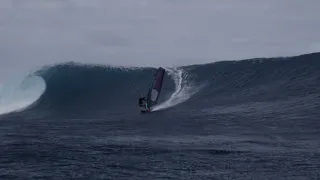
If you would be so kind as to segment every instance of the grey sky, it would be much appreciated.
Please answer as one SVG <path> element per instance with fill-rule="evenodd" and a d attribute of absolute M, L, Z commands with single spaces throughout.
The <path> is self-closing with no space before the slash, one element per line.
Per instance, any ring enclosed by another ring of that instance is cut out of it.
<path fill-rule="evenodd" d="M 197 0 L 0 0 L 0 80 L 8 74 L 53 63 L 70 61 L 90 63 L 136 66 L 180 65 L 206 63 L 222 60 L 235 60 L 256 57 L 285 56 L 320 51 L 320 0 Z"/>

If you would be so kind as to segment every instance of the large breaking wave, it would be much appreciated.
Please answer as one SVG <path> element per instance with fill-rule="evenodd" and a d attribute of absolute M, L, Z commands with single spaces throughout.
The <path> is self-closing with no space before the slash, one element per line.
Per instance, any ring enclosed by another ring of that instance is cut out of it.
<path fill-rule="evenodd" d="M 320 92 L 320 52 L 293 57 L 279 58 L 263 58 L 239 61 L 227 61 L 208 64 L 187 66 L 176 68 L 167 68 L 159 104 L 155 110 L 160 110 L 192 107 L 192 110 L 224 105 L 237 104 L 252 102 L 284 100 L 297 96 L 306 96 Z M 0 94 L 1 99 L 0 114 L 20 110 L 30 106 L 29 110 L 34 111 L 45 110 L 62 113 L 72 112 L 76 113 L 101 111 L 107 113 L 119 112 L 120 113 L 139 112 L 137 104 L 138 96 L 146 94 L 153 77 L 156 68 L 128 68 L 97 65 L 89 65 L 73 63 L 65 63 L 44 68 L 27 77 L 24 81 L 12 81 L 10 85 L 3 83 Z"/>

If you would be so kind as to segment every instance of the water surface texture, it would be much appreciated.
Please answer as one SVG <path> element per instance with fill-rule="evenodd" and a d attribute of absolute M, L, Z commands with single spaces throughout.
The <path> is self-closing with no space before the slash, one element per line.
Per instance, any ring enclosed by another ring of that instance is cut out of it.
<path fill-rule="evenodd" d="M 210 64 L 167 68 L 159 104 L 152 113 L 140 114 L 138 103 L 138 97 L 147 93 L 156 68 L 126 68 L 72 63 L 60 64 L 44 68 L 21 79 L 18 78 L 3 84 L 0 88 L 0 172 L 0 179 L 114 179 L 121 180 L 156 179 L 195 179 L 199 180 L 210 179 L 320 179 L 320 53 L 315 53 L 293 57 L 266 59 L 261 58 L 239 61 L 227 61 Z"/>

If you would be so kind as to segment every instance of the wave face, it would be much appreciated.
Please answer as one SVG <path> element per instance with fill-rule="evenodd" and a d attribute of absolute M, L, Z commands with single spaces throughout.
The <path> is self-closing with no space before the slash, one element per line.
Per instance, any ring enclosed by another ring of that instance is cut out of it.
<path fill-rule="evenodd" d="M 202 82 L 207 82 L 208 86 L 195 96 L 194 99 L 204 99 L 209 105 L 222 104 L 226 105 L 231 104 L 237 104 L 249 102 L 286 100 L 295 97 L 301 97 L 319 93 L 320 88 L 319 84 L 320 68 L 320 53 L 315 53 L 300 56 L 283 58 L 261 58 L 239 61 L 219 62 L 214 64 L 194 66 L 185 67 L 186 71 L 194 75 L 191 81 Z"/>
<path fill-rule="evenodd" d="M 159 101 L 161 102 L 155 107 L 155 110 L 168 109 L 175 109 L 175 105 L 186 106 L 193 105 L 195 109 L 204 108 L 220 105 L 240 104 L 249 102 L 270 101 L 285 99 L 295 96 L 304 96 L 319 92 L 319 53 L 305 55 L 285 58 L 266 58 L 238 61 L 228 61 L 209 64 L 188 66 L 177 68 L 167 68 L 163 87 Z M 2 99 L 2 106 L 8 108 L 2 108 L 2 112 L 9 112 L 26 106 L 34 103 L 33 110 L 48 110 L 66 113 L 79 111 L 92 112 L 102 111 L 107 113 L 120 112 L 138 112 L 137 100 L 140 95 L 145 95 L 153 79 L 154 68 L 125 68 L 94 65 L 85 65 L 73 63 L 66 63 L 45 68 L 35 73 L 29 81 L 33 80 L 39 82 L 37 86 L 30 90 L 34 95 L 25 95 L 21 92 L 15 93 L 25 97 L 31 97 L 27 100 L 13 100 L 13 105 L 5 106 L 7 97 Z M 2 91 L 2 97 L 15 96 L 15 94 L 11 95 L 7 95 Z M 45 85 L 39 80 L 39 76 L 45 81 Z M 9 85 L 3 85 L 5 88 Z"/>
<path fill-rule="evenodd" d="M 193 105 L 195 109 L 220 105 L 240 104 L 249 102 L 270 101 L 282 100 L 297 96 L 297 97 L 309 95 L 319 92 L 319 70 L 320 64 L 319 59 L 320 54 L 311 54 L 294 57 L 266 59 L 256 59 L 240 61 L 228 61 L 202 65 L 197 65 L 167 69 L 161 94 L 157 110 L 179 107 Z M 137 106 L 137 100 L 140 95 L 145 95 L 151 83 L 155 69 L 153 68 L 123 68 L 102 66 L 86 65 L 82 65 L 74 63 L 66 63 L 43 69 L 35 73 L 44 79 L 47 87 L 34 109 L 42 109 L 62 111 L 75 111 L 84 110 L 87 112 L 93 111 L 118 112 L 129 112 L 138 111 Z"/>
<path fill-rule="evenodd" d="M 87 112 L 91 112 L 102 111 L 111 113 L 114 112 L 126 112 L 137 111 L 138 97 L 141 95 L 145 95 L 152 81 L 154 69 L 134 69 L 111 67 L 99 66 L 83 65 L 71 63 L 67 63 L 47 68 L 36 73 L 45 80 L 47 87 L 46 91 L 37 103 L 34 109 L 43 109 L 44 108 L 48 110 L 73 112 L 85 110 Z M 174 83 L 170 77 L 166 74 L 164 79 L 165 83 L 162 90 L 162 95 L 159 101 L 162 101 L 170 95 L 174 90 Z"/>
<path fill-rule="evenodd" d="M 184 179 L 250 179 L 254 176 L 258 179 L 300 178 L 307 179 L 314 178 L 315 167 L 320 167 L 320 122 L 320 52 L 295 57 L 277 58 L 263 58 L 239 61 L 227 61 L 201 65 L 194 65 L 172 68 L 167 68 L 159 103 L 152 113 L 141 114 L 138 105 L 138 98 L 141 94 L 145 95 L 152 81 L 156 68 L 126 68 L 70 63 L 60 64 L 44 68 L 29 76 L 1 85 L 0 97 L 7 100 L 2 102 L 0 108 L 6 108 L 2 113 L 10 113 L 0 116 L 1 129 L 0 164 L 4 164 L 0 176 L 4 179 L 49 179 L 53 178 L 60 179 Z"/>

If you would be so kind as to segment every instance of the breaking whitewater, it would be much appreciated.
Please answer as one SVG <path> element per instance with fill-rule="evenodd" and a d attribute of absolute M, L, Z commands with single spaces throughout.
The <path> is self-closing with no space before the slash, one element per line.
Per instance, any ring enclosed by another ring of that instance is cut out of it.
<path fill-rule="evenodd" d="M 64 179 L 68 178 L 87 179 L 214 179 L 315 179 L 319 178 L 320 163 L 320 52 L 292 57 L 270 58 L 261 58 L 239 61 L 226 61 L 209 64 L 178 67 L 167 67 L 159 102 L 152 114 L 141 114 L 138 105 L 138 98 L 147 92 L 157 68 L 131 68 L 71 63 L 59 64 L 41 69 L 31 73 L 13 78 L 0 85 L 0 120 L 1 126 L 0 175 L 1 179 Z"/>

